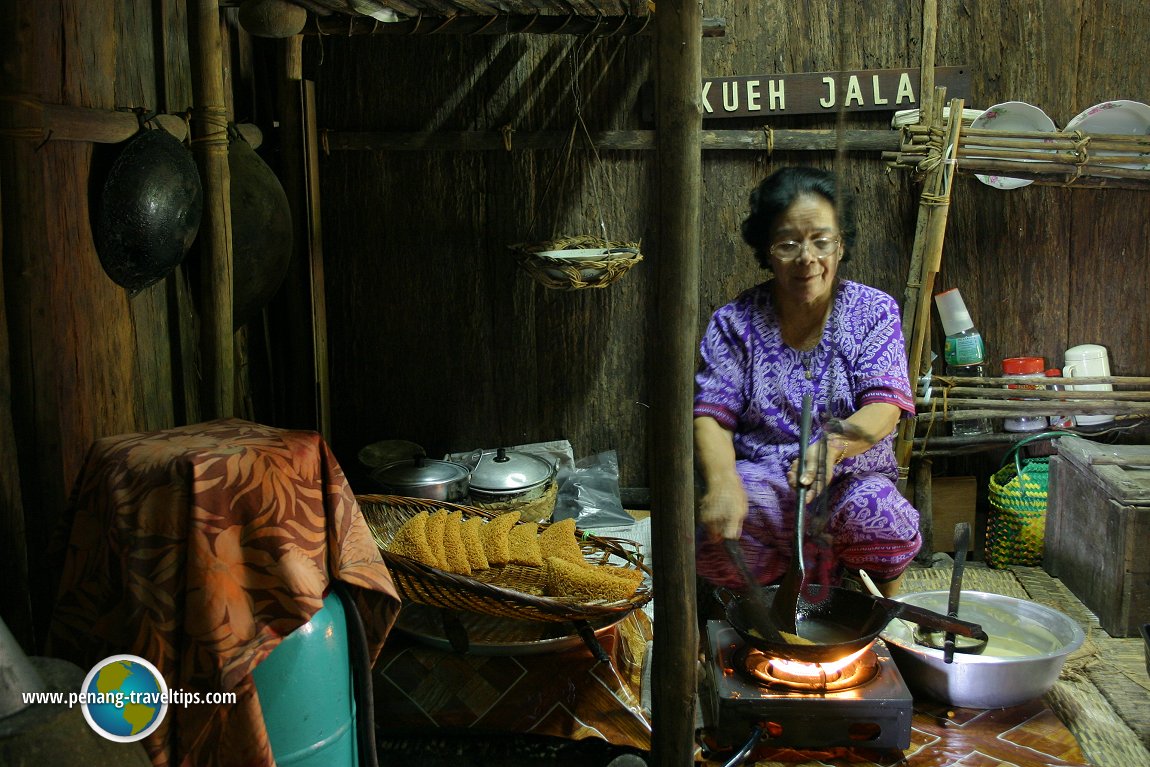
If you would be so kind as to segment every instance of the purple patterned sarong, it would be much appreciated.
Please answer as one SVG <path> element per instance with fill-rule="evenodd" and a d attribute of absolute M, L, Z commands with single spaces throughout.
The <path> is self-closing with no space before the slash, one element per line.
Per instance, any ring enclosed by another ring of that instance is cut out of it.
<path fill-rule="evenodd" d="M 774 310 L 769 282 L 753 287 L 714 313 L 700 345 L 702 361 L 696 377 L 695 416 L 709 416 L 734 433 L 736 468 L 747 491 L 749 506 L 742 533 L 744 556 L 761 583 L 773 583 L 784 575 L 793 550 L 796 495 L 786 482 L 786 471 L 797 457 L 802 398 L 808 392 L 813 397 L 811 441 L 819 440 L 828 419 L 847 417 L 865 404 L 882 401 L 898 405 L 907 414 L 914 415 L 898 308 L 893 298 L 875 288 L 840 280 L 823 337 L 814 349 L 800 352 L 784 344 Z M 824 570 L 817 580 L 835 582 L 842 566 L 854 571 L 864 567 L 877 581 L 893 579 L 907 567 L 921 546 L 917 512 L 898 490 L 893 432 L 861 455 L 848 458 L 836 467 L 829 488 L 826 518 L 808 514 L 808 530 L 817 534 L 803 546 L 807 567 Z M 697 573 L 717 585 L 737 588 L 742 582 L 721 545 L 698 537 L 696 556 Z"/>

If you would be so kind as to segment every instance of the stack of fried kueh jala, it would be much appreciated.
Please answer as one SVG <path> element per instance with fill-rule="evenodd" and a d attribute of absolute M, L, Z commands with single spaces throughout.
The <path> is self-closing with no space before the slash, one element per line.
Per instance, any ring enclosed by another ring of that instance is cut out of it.
<path fill-rule="evenodd" d="M 487 520 L 479 516 L 464 517 L 462 511 L 449 512 L 441 509 L 434 512 L 422 511 L 408 519 L 395 534 L 387 550 L 448 572 L 470 576 L 485 569 L 513 564 L 543 569 L 544 593 L 549 596 L 573 598 L 583 602 L 624 600 L 632 596 L 642 582 L 643 572 L 637 569 L 593 564 L 585 560 L 576 536 L 575 519 L 569 519 L 549 525 L 540 532 L 538 523 L 519 523 L 519 511 L 499 515 Z"/>

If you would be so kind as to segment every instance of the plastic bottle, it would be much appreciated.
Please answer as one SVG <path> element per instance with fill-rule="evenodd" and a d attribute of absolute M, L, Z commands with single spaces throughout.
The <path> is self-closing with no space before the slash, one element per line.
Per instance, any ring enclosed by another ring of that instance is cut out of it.
<path fill-rule="evenodd" d="M 1002 360 L 1003 377 L 1023 379 L 1046 378 L 1045 359 L 1040 357 L 1017 357 Z M 1011 432 L 1026 432 L 1046 429 L 1048 425 L 1048 417 L 1023 415 L 1004 419 L 1003 424 L 1003 430 Z M 1032 384 L 1021 383 L 1006 385 L 1010 389 L 1045 389 L 1045 384 Z"/>
<path fill-rule="evenodd" d="M 935 295 L 935 301 L 946 338 L 944 345 L 944 358 L 947 376 L 968 377 L 985 377 L 986 354 L 983 339 L 975 327 L 958 289 L 952 289 Z M 990 421 L 987 417 L 951 422 L 951 432 L 953 436 L 976 436 L 991 433 L 992 429 Z"/>
<path fill-rule="evenodd" d="M 1074 428 L 1075 424 L 1074 417 L 1062 414 L 1057 414 L 1049 416 L 1049 424 L 1051 428 L 1058 429 Z M 1062 371 L 1056 368 L 1045 370 L 1045 377 L 1062 377 Z M 1048 384 L 1046 388 L 1053 391 L 1062 391 L 1064 386 L 1056 384 Z"/>

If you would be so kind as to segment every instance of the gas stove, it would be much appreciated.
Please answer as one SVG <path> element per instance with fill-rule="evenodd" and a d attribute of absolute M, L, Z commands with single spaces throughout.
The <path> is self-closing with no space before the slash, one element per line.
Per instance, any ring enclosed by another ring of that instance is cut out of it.
<path fill-rule="evenodd" d="M 707 623 L 708 654 L 700 698 L 703 711 L 704 738 L 717 749 L 737 748 L 748 742 L 758 729 L 758 742 L 765 746 L 804 749 L 836 748 L 905 749 L 910 745 L 913 698 L 884 645 L 880 641 L 846 659 L 840 669 L 833 664 L 818 666 L 775 660 L 747 644 L 727 621 L 713 620 Z"/>

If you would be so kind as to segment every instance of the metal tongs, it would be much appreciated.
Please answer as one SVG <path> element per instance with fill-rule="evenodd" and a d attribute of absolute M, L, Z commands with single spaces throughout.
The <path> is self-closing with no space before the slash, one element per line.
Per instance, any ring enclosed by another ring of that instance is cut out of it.
<path fill-rule="evenodd" d="M 801 483 L 801 479 L 805 471 L 805 457 L 810 435 L 811 423 L 812 399 L 811 394 L 804 394 L 800 422 L 799 449 L 797 463 L 796 484 L 795 543 L 790 563 L 771 604 L 770 617 L 772 622 L 779 630 L 798 635 L 797 627 L 800 593 L 805 573 L 803 554 L 804 538 L 804 523 L 807 487 Z"/>

